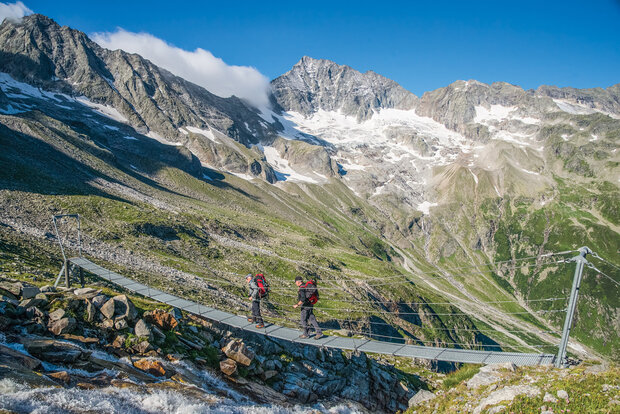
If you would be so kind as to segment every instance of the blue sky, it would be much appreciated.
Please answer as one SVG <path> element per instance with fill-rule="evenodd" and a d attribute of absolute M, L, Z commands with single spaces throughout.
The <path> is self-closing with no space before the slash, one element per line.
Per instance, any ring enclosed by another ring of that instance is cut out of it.
<path fill-rule="evenodd" d="M 271 79 L 285 72 L 304 55 L 329 59 L 362 71 L 373 70 L 396 81 L 417 95 L 444 86 L 458 79 L 476 79 L 483 82 L 506 81 L 529 89 L 544 84 L 579 87 L 605 87 L 620 82 L 620 0 L 562 1 L 453 1 L 417 2 L 363 1 L 347 2 L 325 1 L 302 2 L 190 1 L 165 2 L 149 1 L 74 1 L 24 0 L 25 4 L 35 12 L 50 16 L 60 23 L 87 32 L 111 32 L 120 27 L 131 32 L 146 32 L 187 51 L 202 47 L 231 65 L 252 66 Z"/>

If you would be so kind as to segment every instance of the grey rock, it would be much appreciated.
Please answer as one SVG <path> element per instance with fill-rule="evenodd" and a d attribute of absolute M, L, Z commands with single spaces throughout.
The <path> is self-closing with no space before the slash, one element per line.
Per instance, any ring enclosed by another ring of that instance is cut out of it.
<path fill-rule="evenodd" d="M 226 375 L 231 376 L 235 374 L 237 370 L 237 365 L 236 361 L 230 358 L 228 358 L 220 362 L 220 371 Z"/>
<path fill-rule="evenodd" d="M 53 362 L 73 362 L 86 355 L 78 346 L 66 342 L 46 339 L 27 340 L 23 344 L 28 352 L 32 355 L 44 361 Z"/>
<path fill-rule="evenodd" d="M 564 390 L 558 390 L 557 393 L 557 397 L 560 399 L 568 400 L 569 396 L 567 392 Z"/>
<path fill-rule="evenodd" d="M 500 413 L 505 411 L 506 407 L 507 406 L 502 405 L 498 405 L 490 408 L 487 410 L 487 414 L 495 414 Z"/>
<path fill-rule="evenodd" d="M 75 318 L 71 317 L 64 317 L 60 319 L 53 322 L 49 324 L 49 330 L 53 333 L 58 336 L 59 335 L 71 333 L 75 328 L 77 324 Z"/>
<path fill-rule="evenodd" d="M 124 318 L 120 318 L 122 319 L 117 319 L 114 324 L 114 328 L 117 330 L 122 330 L 128 328 L 129 326 L 127 322 Z"/>
<path fill-rule="evenodd" d="M 480 372 L 475 374 L 472 378 L 468 380 L 466 384 L 468 389 L 477 389 L 481 387 L 493 384 L 501 380 L 501 375 L 494 372 Z"/>
<path fill-rule="evenodd" d="M 429 391 L 423 390 L 419 390 L 413 397 L 409 400 L 408 405 L 410 407 L 414 407 L 428 401 L 432 400 L 436 398 L 435 394 Z"/>
<path fill-rule="evenodd" d="M 112 319 L 114 316 L 116 312 L 116 303 L 113 298 L 110 298 L 105 304 L 100 307 L 100 311 L 106 319 Z"/>
<path fill-rule="evenodd" d="M 245 345 L 246 344 L 239 340 L 231 340 L 222 350 L 228 357 L 243 365 L 248 366 L 250 365 L 255 356 L 255 353 Z"/>
<path fill-rule="evenodd" d="M 529 385 L 517 385 L 515 386 L 508 386 L 504 388 L 496 390 L 484 399 L 481 402 L 473 411 L 474 414 L 479 414 L 488 406 L 497 404 L 503 401 L 512 401 L 517 395 L 525 395 L 531 398 L 538 396 L 541 390 L 537 387 Z"/>
<path fill-rule="evenodd" d="M 136 324 L 134 328 L 134 332 L 137 337 L 144 337 L 150 339 L 148 340 L 153 340 L 153 335 L 151 330 L 144 320 L 140 319 Z"/>
<path fill-rule="evenodd" d="M 56 310 L 50 313 L 49 313 L 48 317 L 50 322 L 56 321 L 62 319 L 65 315 L 66 313 L 64 309 L 60 308 Z"/>
<path fill-rule="evenodd" d="M 38 287 L 30 286 L 23 286 L 21 291 L 21 295 L 22 299 L 28 299 L 33 298 L 36 296 L 40 293 L 41 293 Z"/>
<path fill-rule="evenodd" d="M 86 313 L 86 321 L 89 322 L 94 322 L 97 314 L 97 312 L 96 308 L 90 300 L 87 300 Z"/>
<path fill-rule="evenodd" d="M 108 297 L 104 295 L 96 295 L 92 300 L 93 305 L 98 309 L 99 309 L 108 301 Z"/>
<path fill-rule="evenodd" d="M 174 307 L 168 312 L 178 321 L 181 321 L 179 320 L 183 319 L 183 315 L 180 309 Z"/>
<path fill-rule="evenodd" d="M 558 399 L 556 398 L 551 394 L 547 392 L 546 392 L 543 398 L 543 402 L 550 403 L 557 403 Z"/>

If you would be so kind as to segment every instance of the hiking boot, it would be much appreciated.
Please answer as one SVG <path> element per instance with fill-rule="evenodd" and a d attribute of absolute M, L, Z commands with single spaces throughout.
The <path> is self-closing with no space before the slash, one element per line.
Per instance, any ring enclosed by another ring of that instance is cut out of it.
<path fill-rule="evenodd" d="M 303 334 L 298 337 L 301 339 L 305 339 L 309 338 L 309 335 L 305 334 Z"/>
<path fill-rule="evenodd" d="M 317 340 L 325 336 L 325 335 L 322 334 L 322 333 L 319 333 L 315 334 L 315 335 L 314 339 Z"/>
<path fill-rule="evenodd" d="M 264 324 L 260 323 L 256 325 L 256 328 L 264 328 Z"/>

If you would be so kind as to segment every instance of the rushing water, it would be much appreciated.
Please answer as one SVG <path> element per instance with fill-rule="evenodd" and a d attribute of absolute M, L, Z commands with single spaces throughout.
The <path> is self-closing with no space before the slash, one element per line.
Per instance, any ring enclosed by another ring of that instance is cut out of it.
<path fill-rule="evenodd" d="M 33 388 L 8 378 L 0 379 L 0 409 L 23 413 L 47 414 L 74 413 L 101 413 L 154 414 L 245 413 L 257 414 L 268 413 L 310 413 L 321 412 L 339 414 L 359 413 L 364 411 L 355 405 L 341 404 L 330 407 L 324 405 L 284 407 L 273 405 L 258 405 L 229 387 L 227 383 L 207 371 L 197 369 L 190 364 L 181 361 L 174 364 L 175 371 L 198 378 L 201 383 L 199 388 L 206 393 L 204 399 L 196 398 L 174 389 L 153 389 L 136 387 L 128 388 L 107 387 L 90 390 L 75 388 L 63 388 L 49 387 Z M 120 373 L 112 370 L 105 370 L 90 374 L 86 371 L 45 363 L 44 368 L 51 371 L 63 370 L 71 374 L 86 377 L 90 377 L 104 373 L 111 377 L 115 377 Z M 23 353 L 28 354 L 21 344 L 7 343 L 5 337 L 0 332 L 0 343 Z M 94 352 L 98 358 L 129 364 L 129 360 L 119 359 L 102 352 Z"/>

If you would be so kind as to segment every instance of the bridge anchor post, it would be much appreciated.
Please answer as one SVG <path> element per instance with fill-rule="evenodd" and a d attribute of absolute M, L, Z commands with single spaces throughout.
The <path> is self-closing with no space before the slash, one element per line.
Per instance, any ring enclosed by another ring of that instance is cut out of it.
<path fill-rule="evenodd" d="M 558 353 L 555 362 L 555 366 L 559 368 L 566 366 L 566 351 L 575 311 L 581 282 L 584 264 L 587 263 L 585 256 L 592 253 L 588 247 L 583 247 L 579 249 L 579 255 L 570 260 L 577 262 L 576 265 L 571 292 L 567 309 L 562 335 L 558 349 Z"/>

